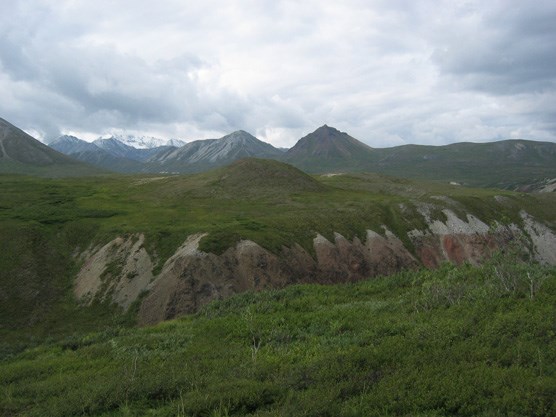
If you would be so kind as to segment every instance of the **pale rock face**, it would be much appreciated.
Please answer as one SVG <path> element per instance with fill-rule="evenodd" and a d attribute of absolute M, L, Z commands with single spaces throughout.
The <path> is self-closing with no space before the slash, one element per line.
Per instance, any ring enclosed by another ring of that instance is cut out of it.
<path fill-rule="evenodd" d="M 476 264 L 486 257 L 490 256 L 497 248 L 498 244 L 493 234 L 489 232 L 490 227 L 474 216 L 468 214 L 465 221 L 459 218 L 455 213 L 448 209 L 443 209 L 443 213 L 446 217 L 446 221 L 432 220 L 428 217 L 428 213 L 424 213 L 423 216 L 428 224 L 428 230 L 413 230 L 407 234 L 415 247 L 416 253 L 424 266 L 434 268 L 447 261 L 460 264 L 466 261 Z"/>
<path fill-rule="evenodd" d="M 153 276 L 151 258 L 143 246 L 144 236 L 119 237 L 105 245 L 82 253 L 84 263 L 77 277 L 74 293 L 83 303 L 90 303 L 94 298 L 109 299 L 126 309 L 147 289 L 148 293 L 141 303 L 138 319 L 141 325 L 152 324 L 184 314 L 192 313 L 213 300 L 227 298 L 236 293 L 282 287 L 296 283 L 333 283 L 352 282 L 380 275 L 389 275 L 404 269 L 422 266 L 433 268 L 446 261 L 458 264 L 464 262 L 478 263 L 509 242 L 526 236 L 517 225 L 496 225 L 491 229 L 478 218 L 468 215 L 462 220 L 449 210 L 445 210 L 446 221 L 430 221 L 427 230 L 415 230 L 407 234 L 414 247 L 414 255 L 409 251 L 401 240 L 384 226 L 384 235 L 368 229 L 364 241 L 356 237 L 351 240 L 335 232 L 333 243 L 318 233 L 313 240 L 315 259 L 297 243 L 272 253 L 254 242 L 244 239 L 220 255 L 199 251 L 200 240 L 207 234 L 195 234 L 187 237 L 185 241 L 165 263 L 159 275 Z M 523 211 L 526 232 L 534 248 L 535 256 L 542 262 L 556 264 L 556 234 Z M 111 271 L 108 267 L 116 264 L 120 267 Z"/>
<path fill-rule="evenodd" d="M 479 233 L 483 234 L 488 232 L 489 228 L 490 227 L 472 215 L 467 214 L 467 223 L 459 218 L 451 210 L 445 209 L 441 211 L 447 216 L 447 221 L 444 223 L 438 220 L 434 221 L 428 226 L 432 233 L 440 235 L 444 235 L 453 233 L 458 234 L 470 234 Z"/>
<path fill-rule="evenodd" d="M 163 155 L 157 155 L 153 162 L 162 163 L 171 163 L 177 161 L 187 162 L 189 164 L 202 164 L 217 165 L 227 161 L 232 161 L 242 157 L 254 156 L 259 157 L 279 156 L 283 152 L 275 148 L 270 144 L 261 141 L 244 131 L 237 131 L 218 139 L 212 139 L 198 140 L 190 142 L 181 147 Z"/>
<path fill-rule="evenodd" d="M 153 283 L 149 294 L 142 303 L 139 314 L 139 323 L 144 324 L 155 323 L 182 314 L 195 312 L 202 306 L 215 299 L 227 298 L 236 293 L 267 288 L 280 287 L 286 284 L 286 277 L 282 272 L 279 258 L 251 241 L 242 241 L 222 254 L 218 255 L 198 251 L 198 244 L 203 235 L 197 235 L 193 238 L 188 238 L 186 242 L 166 263 L 161 273 Z"/>
<path fill-rule="evenodd" d="M 111 296 L 112 301 L 126 309 L 136 300 L 142 291 L 146 289 L 154 277 L 152 273 L 153 265 L 149 256 L 144 246 L 144 234 L 132 236 L 126 239 L 119 237 L 93 252 L 87 259 L 77 276 L 74 288 L 74 295 L 88 305 L 98 296 L 103 300 Z M 117 265 L 116 270 L 112 271 L 107 270 L 109 265 Z"/>
<path fill-rule="evenodd" d="M 535 221 L 534 218 L 524 211 L 523 210 L 520 214 L 524 221 L 524 229 L 528 234 L 534 246 L 536 259 L 541 262 L 553 265 L 556 265 L 556 235 L 554 232 L 544 225 Z"/>

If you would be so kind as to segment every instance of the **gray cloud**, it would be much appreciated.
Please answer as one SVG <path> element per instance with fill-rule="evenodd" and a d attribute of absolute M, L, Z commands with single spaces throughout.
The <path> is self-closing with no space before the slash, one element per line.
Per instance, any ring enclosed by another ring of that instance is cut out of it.
<path fill-rule="evenodd" d="M 550 2 L 524 3 L 520 1 L 469 2 L 349 1 L 227 1 L 206 0 L 195 5 L 174 0 L 152 2 L 144 0 L 80 2 L 45 0 L 18 0 L 0 16 L 0 115 L 24 128 L 46 137 L 69 131 L 91 137 L 118 129 L 188 139 L 211 137 L 238 129 L 246 129 L 279 146 L 291 146 L 295 140 L 324 123 L 331 124 L 376 147 L 413 142 L 440 144 L 464 140 L 477 141 L 513 137 L 556 141 L 556 28 L 556 7 Z"/>
<path fill-rule="evenodd" d="M 529 3 L 520 2 L 490 10 L 482 16 L 473 16 L 474 23 L 465 25 L 461 31 L 451 32 L 445 45 L 435 51 L 435 61 L 443 72 L 453 76 L 455 81 L 465 86 L 497 95 L 527 93 L 535 93 L 554 90 L 556 86 L 556 25 L 556 3 Z"/>

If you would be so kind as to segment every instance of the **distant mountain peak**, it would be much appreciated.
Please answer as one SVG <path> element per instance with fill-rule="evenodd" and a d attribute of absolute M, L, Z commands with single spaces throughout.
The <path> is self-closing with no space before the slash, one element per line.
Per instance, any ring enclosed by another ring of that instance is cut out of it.
<path fill-rule="evenodd" d="M 271 158 L 281 156 L 283 152 L 275 148 L 270 144 L 262 141 L 247 132 L 242 130 L 238 130 L 227 135 L 219 139 L 209 139 L 190 142 L 182 147 L 171 152 L 158 155 L 153 158 L 152 162 L 163 164 L 167 166 L 172 166 L 171 170 L 195 172 L 209 168 L 224 165 L 239 159 L 247 157 Z"/>
<path fill-rule="evenodd" d="M 62 153 L 66 155 L 72 156 L 77 153 L 89 151 L 93 151 L 99 148 L 93 143 L 87 142 L 78 138 L 74 136 L 68 135 L 63 135 L 50 142 L 48 146 L 57 151 Z"/>
<path fill-rule="evenodd" d="M 186 142 L 182 140 L 178 139 L 163 139 L 150 136 L 137 136 L 129 134 L 114 134 L 106 138 L 102 137 L 96 140 L 105 140 L 112 139 L 117 141 L 125 145 L 132 147 L 136 149 L 149 149 L 156 148 L 164 146 L 169 146 L 180 147 L 186 144 Z"/>
<path fill-rule="evenodd" d="M 299 140 L 296 145 L 286 152 L 285 160 L 299 166 L 301 166 L 309 170 L 321 169 L 325 166 L 332 169 L 350 164 L 353 166 L 366 164 L 368 160 L 373 152 L 372 148 L 347 134 L 325 124 Z"/>
<path fill-rule="evenodd" d="M 247 132 L 243 130 L 238 130 L 226 135 L 225 135 L 222 139 L 230 137 L 235 138 L 241 137 L 245 137 L 254 138 L 254 136 L 248 132 Z"/>
<path fill-rule="evenodd" d="M 55 144 L 63 142 L 67 142 L 67 143 L 71 142 L 75 143 L 82 142 L 82 140 L 72 135 L 62 135 L 52 140 L 48 143 L 48 146 L 51 146 Z"/>
<path fill-rule="evenodd" d="M 326 136 L 334 138 L 335 137 L 339 137 L 342 135 L 349 136 L 348 134 L 326 124 L 324 124 L 315 130 L 312 134 L 315 135 L 322 136 Z"/>

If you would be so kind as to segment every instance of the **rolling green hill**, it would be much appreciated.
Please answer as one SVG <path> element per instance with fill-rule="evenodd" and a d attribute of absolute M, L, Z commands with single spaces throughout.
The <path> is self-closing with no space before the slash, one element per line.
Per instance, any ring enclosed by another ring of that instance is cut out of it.
<path fill-rule="evenodd" d="M 372 164 L 372 171 L 398 176 L 450 182 L 451 181 L 470 186 L 493 187 L 509 189 L 515 189 L 539 182 L 547 178 L 556 178 L 556 144 L 552 143 L 520 140 L 506 140 L 497 142 L 485 143 L 459 143 L 443 146 L 429 146 L 409 145 L 385 149 L 375 149 L 378 157 Z"/>

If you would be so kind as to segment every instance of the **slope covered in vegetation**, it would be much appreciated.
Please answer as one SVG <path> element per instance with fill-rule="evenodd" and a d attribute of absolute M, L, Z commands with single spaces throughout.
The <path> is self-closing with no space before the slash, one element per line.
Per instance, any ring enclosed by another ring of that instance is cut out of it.
<path fill-rule="evenodd" d="M 0 416 L 141 416 L 286 416 L 549 416 L 555 414 L 556 378 L 556 271 L 516 260 L 515 256 L 495 259 L 483 267 L 447 266 L 435 271 L 408 272 L 349 285 L 324 286 L 308 285 L 290 287 L 285 290 L 243 294 L 208 306 L 196 315 L 142 329 L 107 328 L 101 332 L 62 338 L 4 358 L 0 363 Z"/>

